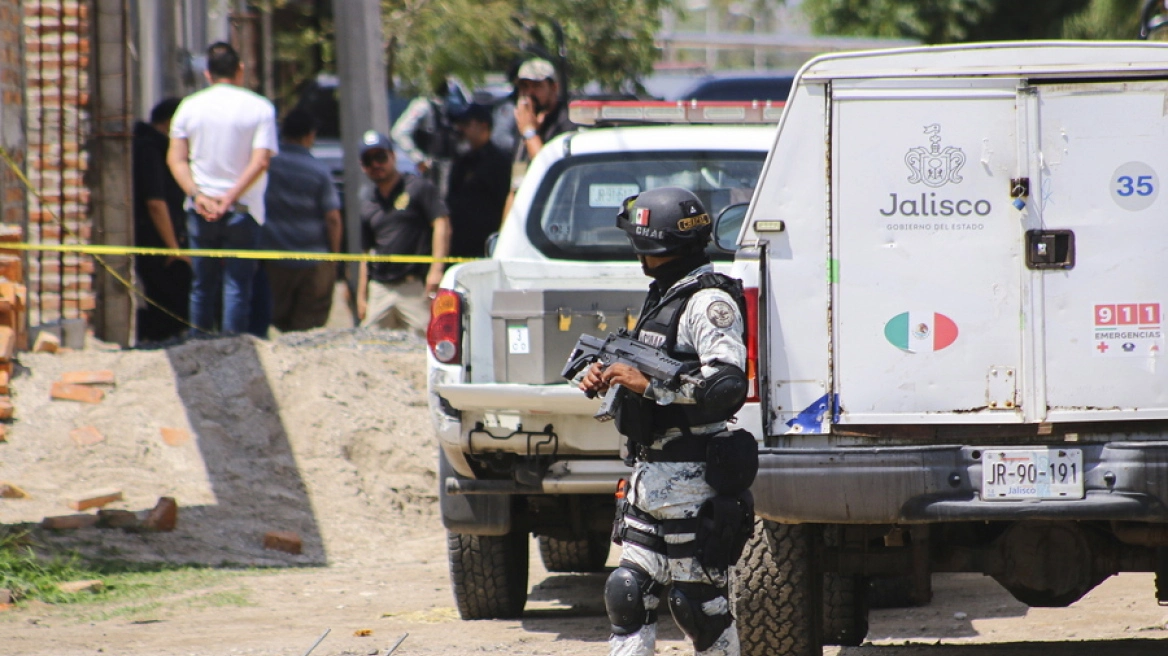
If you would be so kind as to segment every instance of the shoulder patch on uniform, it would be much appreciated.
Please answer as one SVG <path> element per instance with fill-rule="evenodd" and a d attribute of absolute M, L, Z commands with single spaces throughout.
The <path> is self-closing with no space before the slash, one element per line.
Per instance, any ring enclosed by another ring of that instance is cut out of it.
<path fill-rule="evenodd" d="M 733 324 L 734 320 L 734 311 L 730 304 L 724 301 L 719 300 L 710 304 L 707 308 L 706 313 L 707 317 L 713 325 L 719 328 L 726 328 Z"/>

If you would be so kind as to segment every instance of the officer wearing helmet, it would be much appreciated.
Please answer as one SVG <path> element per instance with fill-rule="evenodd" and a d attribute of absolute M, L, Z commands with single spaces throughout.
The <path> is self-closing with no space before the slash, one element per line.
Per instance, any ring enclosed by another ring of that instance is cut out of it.
<path fill-rule="evenodd" d="M 618 509 L 612 538 L 623 547 L 620 563 L 605 585 L 605 601 L 611 625 L 610 654 L 624 656 L 649 656 L 654 653 L 658 615 L 663 601 L 701 656 L 738 656 L 739 644 L 727 589 L 729 568 L 737 559 L 753 527 L 753 503 L 748 489 L 757 469 L 757 446 L 749 432 L 728 430 L 727 424 L 744 403 L 747 391 L 744 305 L 741 282 L 715 272 L 705 251 L 712 232 L 712 220 L 698 198 L 686 189 L 670 187 L 649 190 L 625 200 L 616 222 L 627 233 L 645 274 L 654 279 L 631 337 L 691 366 L 681 385 L 669 388 L 627 364 L 592 365 L 578 382 L 584 392 L 603 394 L 613 385 L 623 386 L 615 424 L 625 439 L 634 473 L 618 490 Z"/>

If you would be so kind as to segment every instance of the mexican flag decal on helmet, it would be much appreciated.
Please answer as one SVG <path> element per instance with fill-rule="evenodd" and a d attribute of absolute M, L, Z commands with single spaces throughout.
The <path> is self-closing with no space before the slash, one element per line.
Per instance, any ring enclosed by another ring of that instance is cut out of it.
<path fill-rule="evenodd" d="M 939 351 L 952 344 L 958 336 L 958 327 L 951 318 L 939 313 L 920 311 L 912 311 L 899 314 L 888 321 L 885 326 L 884 333 L 887 340 L 896 347 L 911 353 Z"/>
<path fill-rule="evenodd" d="M 649 225 L 650 210 L 647 208 L 637 208 L 635 214 L 635 224 L 641 226 L 645 226 Z"/>

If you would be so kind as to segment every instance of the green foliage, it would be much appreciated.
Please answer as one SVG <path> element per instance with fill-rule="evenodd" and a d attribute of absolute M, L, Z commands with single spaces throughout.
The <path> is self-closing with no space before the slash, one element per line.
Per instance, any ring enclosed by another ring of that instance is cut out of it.
<path fill-rule="evenodd" d="M 552 56 L 557 53 L 558 45 L 553 26 L 558 23 L 563 31 L 572 88 L 594 80 L 607 90 L 616 90 L 650 71 L 658 55 L 653 39 L 660 26 L 660 9 L 673 5 L 676 0 L 381 0 L 386 34 L 391 44 L 392 74 L 413 90 L 432 87 L 435 80 L 451 74 L 473 85 L 481 81 L 488 71 L 503 72 L 530 47 L 540 48 Z"/>
<path fill-rule="evenodd" d="M 17 603 L 35 600 L 53 604 L 73 604 L 84 601 L 97 602 L 99 607 L 78 611 L 88 619 L 107 619 L 111 617 L 140 617 L 174 605 L 159 601 L 182 594 L 182 604 L 189 607 L 246 606 L 252 603 L 246 589 L 241 588 L 197 591 L 216 586 L 225 580 L 243 573 L 258 574 L 269 570 L 229 570 L 161 563 L 140 563 L 117 560 L 82 562 L 75 552 L 57 552 L 49 545 L 37 542 L 34 531 L 19 527 L 0 528 L 0 587 L 11 591 Z M 64 593 L 57 587 L 59 583 L 93 579 L 102 580 L 103 588 L 96 592 Z"/>
<path fill-rule="evenodd" d="M 481 81 L 487 71 L 496 70 L 505 65 L 508 50 L 517 41 L 517 29 L 510 17 L 514 9 L 514 0 L 382 0 L 382 16 L 393 75 L 401 81 L 407 89 L 415 92 L 431 90 L 437 80 L 453 75 L 473 85 Z"/>
<path fill-rule="evenodd" d="M 1141 4 L 1130 0 L 1045 0 L 1041 2 L 1009 0 L 806 0 L 802 6 L 811 20 L 813 30 L 820 34 L 913 38 L 928 44 L 974 41 L 1053 39 L 1135 39 Z"/>
<path fill-rule="evenodd" d="M 660 20 L 661 8 L 674 4 L 669 0 L 528 0 L 526 4 L 528 21 L 538 27 L 547 44 L 554 44 L 549 27 L 554 19 L 563 25 L 572 87 L 576 88 L 590 81 L 597 81 L 605 91 L 620 91 L 626 82 L 638 79 L 651 71 L 658 54 L 653 40 L 661 25 Z"/>
<path fill-rule="evenodd" d="M 37 599 L 51 603 L 67 602 L 77 598 L 77 594 L 63 593 L 57 587 L 57 583 L 97 578 L 98 574 L 79 566 L 76 556 L 57 556 L 46 559 L 36 556 L 28 532 L 14 531 L 0 535 L 0 588 L 9 589 L 15 599 Z"/>

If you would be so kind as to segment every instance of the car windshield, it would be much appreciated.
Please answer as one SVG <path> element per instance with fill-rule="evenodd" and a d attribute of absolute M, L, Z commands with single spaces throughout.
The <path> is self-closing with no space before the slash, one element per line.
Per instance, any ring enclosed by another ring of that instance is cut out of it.
<path fill-rule="evenodd" d="M 623 199 L 649 189 L 668 186 L 678 186 L 694 191 L 713 219 L 728 205 L 749 201 L 763 165 L 766 153 L 722 152 L 617 153 L 573 157 L 560 161 L 549 171 L 537 193 L 528 222 L 528 234 L 533 244 L 548 257 L 556 259 L 589 260 L 635 260 L 627 235 L 616 224 L 616 216 Z M 710 249 L 713 259 L 728 259 L 732 256 Z"/>

